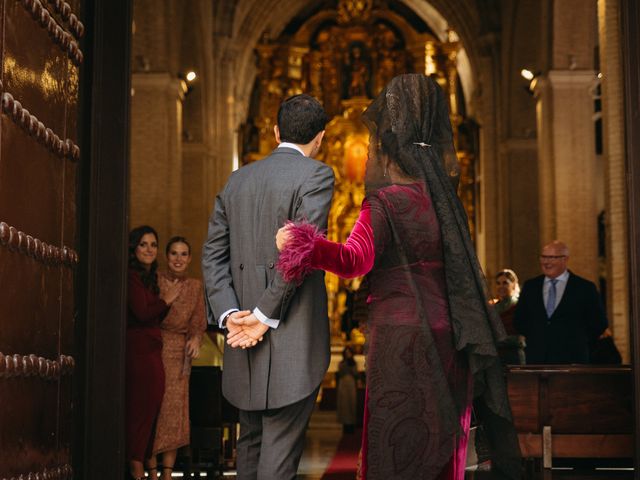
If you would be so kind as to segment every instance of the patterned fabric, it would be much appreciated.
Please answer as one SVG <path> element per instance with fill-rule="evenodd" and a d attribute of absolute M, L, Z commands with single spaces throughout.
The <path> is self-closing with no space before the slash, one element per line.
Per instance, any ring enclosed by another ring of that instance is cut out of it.
<path fill-rule="evenodd" d="M 459 171 L 446 97 L 435 80 L 420 74 L 408 74 L 395 77 L 376 98 L 362 116 L 371 133 L 372 147 L 367 164 L 366 186 L 369 195 L 387 190 L 391 176 L 387 175 L 390 162 L 407 176 L 423 184 L 428 193 L 441 238 L 443 285 L 455 350 L 465 357 L 473 378 L 474 395 L 478 398 L 477 405 L 493 449 L 492 466 L 510 478 L 521 478 L 521 464 L 518 440 L 512 420 L 502 368 L 498 358 L 496 343 L 505 337 L 503 325 L 489 301 L 489 292 L 469 234 L 467 217 L 456 191 Z M 406 224 L 406 234 L 401 233 L 414 209 L 409 204 L 403 209 L 387 210 L 387 220 L 398 249 L 385 255 L 387 262 L 396 262 L 406 285 L 411 285 L 415 308 L 424 328 L 430 321 L 426 298 L 431 291 L 422 289 L 423 276 L 415 264 L 415 246 L 424 231 Z M 461 391 L 449 391 L 441 372 L 433 372 L 441 425 L 448 432 L 456 431 L 464 406 L 460 397 Z M 396 278 L 388 276 L 384 288 L 388 296 L 398 291 Z M 429 342 L 429 329 L 424 329 L 424 339 Z M 378 235 L 379 227 L 373 222 L 374 235 Z M 447 447 L 443 445 L 440 456 L 444 458 Z M 426 353 L 433 351 L 427 342 Z"/>
<path fill-rule="evenodd" d="M 488 289 L 469 234 L 466 214 L 456 192 L 459 171 L 445 94 L 434 80 L 418 73 L 395 77 L 362 116 L 371 133 L 366 175 L 367 200 L 363 205 L 361 217 L 346 245 L 333 244 L 323 239 L 313 239 L 313 263 L 343 276 L 358 275 L 368 270 L 366 236 L 372 233 L 375 245 L 375 262 L 369 275 L 368 398 L 365 407 L 365 442 L 363 453 L 362 476 L 366 479 L 461 479 L 464 471 L 460 463 L 465 449 L 472 384 L 480 416 L 492 448 L 492 467 L 509 478 L 521 478 L 521 466 L 518 441 L 512 422 L 502 367 L 498 359 L 496 343 L 506 337 L 501 321 L 489 301 Z M 413 179 L 415 183 L 400 185 L 391 183 L 390 167 L 402 177 Z M 347 264 L 354 266 L 353 270 L 338 272 Z"/>
<path fill-rule="evenodd" d="M 465 464 L 471 395 L 469 374 L 465 355 L 455 350 L 447 303 L 440 232 L 436 216 L 426 189 L 420 184 L 389 186 L 370 195 L 364 203 L 358 220 L 346 244 L 337 244 L 320 237 L 309 239 L 304 224 L 292 228 L 293 243 L 299 244 L 306 238 L 309 246 L 305 255 L 297 248 L 297 260 L 312 269 L 323 268 L 346 278 L 368 273 L 369 295 L 366 420 L 363 432 L 363 453 L 362 478 L 370 480 L 385 479 L 462 479 Z M 458 413 L 454 419 L 447 416 L 451 408 L 445 408 L 446 402 L 453 403 Z M 300 270 L 287 261 L 278 266 L 283 269 Z M 404 246 L 398 242 L 397 238 L 406 239 Z"/>
<path fill-rule="evenodd" d="M 162 350 L 162 358 L 165 374 L 165 391 L 156 428 L 156 434 L 153 449 L 154 454 L 179 448 L 190 443 L 189 412 L 189 378 L 191 359 L 186 357 L 185 346 L 188 338 L 197 338 L 200 342 L 206 327 L 202 281 L 196 279 L 188 278 L 183 278 L 184 285 L 179 297 L 172 305 L 161 327 L 163 345 Z M 164 280 L 173 280 L 172 275 L 162 272 L 159 276 L 159 283 L 161 290 L 165 284 Z"/>

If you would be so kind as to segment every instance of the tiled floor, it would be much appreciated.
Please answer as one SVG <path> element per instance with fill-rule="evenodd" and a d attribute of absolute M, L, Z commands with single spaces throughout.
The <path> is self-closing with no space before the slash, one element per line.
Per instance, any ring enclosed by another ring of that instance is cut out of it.
<path fill-rule="evenodd" d="M 336 421 L 334 412 L 316 411 L 312 416 L 307 434 L 304 453 L 300 465 L 298 479 L 303 480 L 319 480 L 334 456 L 341 434 L 342 427 Z M 629 480 L 634 478 L 633 471 L 625 470 L 589 471 L 555 470 L 535 473 L 531 480 Z M 490 472 L 475 472 L 469 471 L 465 477 L 466 480 L 494 480 Z M 226 472 L 224 479 L 235 479 L 234 472 Z"/>
<path fill-rule="evenodd" d="M 342 435 L 342 426 L 336 422 L 336 412 L 332 411 L 316 411 L 312 416 L 306 438 L 305 448 L 300 465 L 298 478 L 306 480 L 319 480 L 334 456 L 338 444 Z"/>
<path fill-rule="evenodd" d="M 332 459 L 342 435 L 342 426 L 336 422 L 336 412 L 332 411 L 327 412 L 316 410 L 312 416 L 307 432 L 305 444 L 305 449 L 299 466 L 298 475 L 298 480 L 320 480 L 322 476 Z M 230 479 L 235 478 L 234 472 L 225 472 L 224 479 Z"/>

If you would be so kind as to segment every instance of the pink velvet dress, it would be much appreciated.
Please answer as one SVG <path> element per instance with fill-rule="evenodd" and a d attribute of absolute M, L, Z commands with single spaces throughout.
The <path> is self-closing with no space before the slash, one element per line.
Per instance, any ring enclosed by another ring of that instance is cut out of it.
<path fill-rule="evenodd" d="M 297 280 L 311 269 L 323 269 L 347 278 L 367 274 L 370 289 L 368 323 L 367 388 L 363 434 L 361 475 L 366 480 L 413 479 L 463 480 L 464 476 L 471 407 L 471 379 L 465 354 L 455 350 L 448 305 L 440 228 L 430 197 L 423 184 L 415 183 L 385 187 L 368 196 L 363 204 L 358 221 L 345 244 L 330 242 L 307 225 L 294 225 L 292 239 L 281 254 L 279 268 L 287 280 Z M 455 411 L 455 417 L 447 423 L 444 411 Z"/>

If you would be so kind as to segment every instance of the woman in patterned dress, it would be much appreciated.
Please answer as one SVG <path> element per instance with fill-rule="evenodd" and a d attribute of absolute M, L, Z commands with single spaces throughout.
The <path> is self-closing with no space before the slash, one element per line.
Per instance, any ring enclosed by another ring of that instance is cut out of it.
<path fill-rule="evenodd" d="M 173 237 L 167 244 L 166 251 L 168 271 L 159 274 L 159 284 L 161 292 L 175 281 L 183 285 L 182 292 L 173 304 L 161 326 L 162 342 L 163 342 L 162 357 L 165 373 L 165 391 L 158 420 L 153 451 L 154 455 L 162 454 L 162 480 L 170 480 L 178 449 L 190 443 L 189 410 L 189 381 L 191 360 L 198 356 L 203 334 L 206 328 L 203 291 L 202 282 L 198 279 L 186 277 L 186 272 L 192 258 L 190 245 L 184 237 Z"/>
<path fill-rule="evenodd" d="M 492 441 L 492 469 L 511 479 L 520 478 L 521 467 L 517 438 L 513 425 L 495 341 L 504 337 L 503 326 L 488 301 L 488 290 L 469 235 L 466 214 L 456 192 L 459 168 L 454 148 L 446 96 L 434 80 L 418 73 L 395 77 L 362 116 L 371 133 L 365 182 L 367 193 L 358 219 L 345 245 L 328 241 L 312 224 L 289 224 L 278 232 L 277 245 L 281 252 L 278 268 L 286 281 L 299 282 L 313 269 L 324 269 L 346 278 L 367 274 L 369 289 L 368 316 L 367 387 L 364 412 L 361 475 L 364 480 L 460 480 L 464 478 L 471 407 L 474 394 L 481 409 L 484 429 Z"/>

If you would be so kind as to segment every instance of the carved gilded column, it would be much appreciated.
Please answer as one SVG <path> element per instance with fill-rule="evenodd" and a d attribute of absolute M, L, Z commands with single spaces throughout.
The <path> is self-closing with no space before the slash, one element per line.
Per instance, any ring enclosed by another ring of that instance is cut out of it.
<path fill-rule="evenodd" d="M 336 183 L 331 210 L 329 215 L 328 238 L 333 241 L 345 242 L 357 219 L 364 196 L 364 177 L 368 146 L 369 132 L 359 118 L 370 102 L 365 97 L 342 101 L 344 115 L 335 118 L 328 124 L 324 144 L 324 161 L 334 169 Z M 332 344 L 341 341 L 341 318 L 345 308 L 344 289 L 355 290 L 359 287 L 360 279 L 343 280 L 328 272 L 326 279 L 331 326 Z"/>
<path fill-rule="evenodd" d="M 410 53 L 413 64 L 413 71 L 417 73 L 422 73 L 426 75 L 434 74 L 437 69 L 434 59 L 437 51 L 436 46 L 432 39 L 425 35 L 419 35 L 417 40 L 407 46 L 407 49 Z"/>
<path fill-rule="evenodd" d="M 446 91 L 448 95 L 449 102 L 449 109 L 452 120 L 455 120 L 456 126 L 459 125 L 460 119 L 458 108 L 458 101 L 457 97 L 458 87 L 457 54 L 460 48 L 460 45 L 458 41 L 443 43 L 442 45 L 442 49 L 444 56 L 444 73 L 446 80 Z"/>
<path fill-rule="evenodd" d="M 309 47 L 305 46 L 293 45 L 289 47 L 287 76 L 288 76 L 290 86 L 287 92 L 287 96 L 301 94 L 306 89 L 303 80 L 303 60 L 309 51 Z"/>
<path fill-rule="evenodd" d="M 285 94 L 285 84 L 281 78 L 284 73 L 284 65 L 278 54 L 276 45 L 269 43 L 266 39 L 256 47 L 258 59 L 258 76 L 260 80 L 259 104 L 257 117 L 254 121 L 259 133 L 258 151 L 250 153 L 244 160 L 249 162 L 257 160 L 267 155 L 274 147 L 275 142 L 273 132 L 278 107 Z"/>

